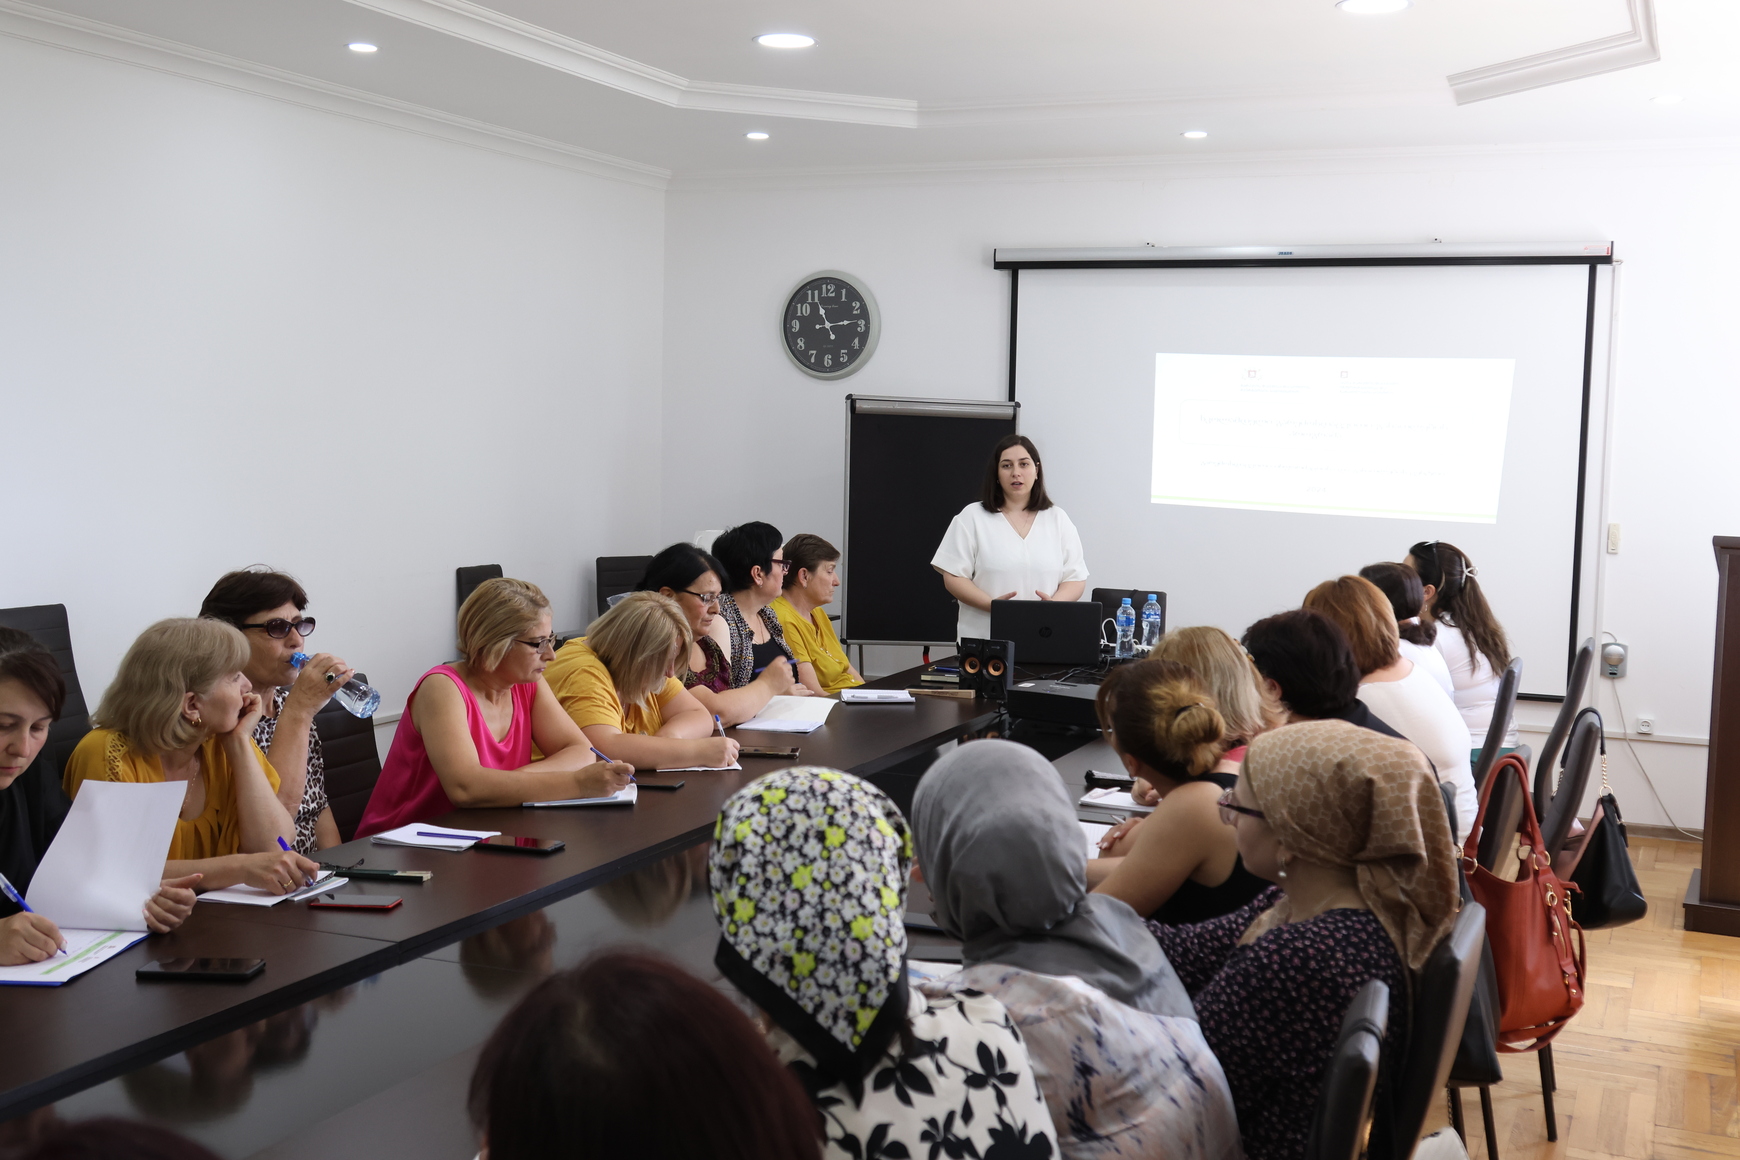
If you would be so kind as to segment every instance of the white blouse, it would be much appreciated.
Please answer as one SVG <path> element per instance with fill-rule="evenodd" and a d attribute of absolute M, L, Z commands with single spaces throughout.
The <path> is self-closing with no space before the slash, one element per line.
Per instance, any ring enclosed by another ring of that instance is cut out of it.
<path fill-rule="evenodd" d="M 1001 512 L 989 512 L 975 500 L 954 517 L 931 562 L 936 569 L 968 579 L 993 599 L 1013 590 L 1015 599 L 1036 600 L 1038 592 L 1053 593 L 1063 582 L 1086 581 L 1088 576 L 1078 531 L 1062 509 L 1054 506 L 1037 513 L 1027 536 L 1022 538 Z M 960 604 L 956 640 L 964 637 L 985 638 L 990 636 L 990 613 Z"/>
<path fill-rule="evenodd" d="M 1491 722 L 1502 674 L 1494 671 L 1483 655 L 1473 648 L 1459 628 L 1440 621 L 1433 645 L 1446 661 L 1454 686 L 1454 701 L 1470 732 L 1473 746 L 1477 747 L 1483 744 Z M 1503 740 L 1504 747 L 1515 747 L 1518 743 L 1514 717 Z"/>
<path fill-rule="evenodd" d="M 1469 731 L 1451 699 L 1435 683 L 1423 666 L 1415 664 L 1408 676 L 1399 681 L 1361 683 L 1357 696 L 1376 716 L 1416 745 L 1434 765 L 1440 783 L 1450 787 L 1454 793 L 1458 837 L 1466 837 L 1476 818 L 1479 802 L 1472 778 Z"/>
<path fill-rule="evenodd" d="M 1454 698 L 1455 688 L 1447 663 L 1441 653 L 1432 645 L 1419 645 L 1402 638 L 1398 643 L 1400 655 L 1425 669 L 1427 673 L 1449 697 Z M 1474 743 L 1479 744 L 1481 738 L 1476 738 Z"/>

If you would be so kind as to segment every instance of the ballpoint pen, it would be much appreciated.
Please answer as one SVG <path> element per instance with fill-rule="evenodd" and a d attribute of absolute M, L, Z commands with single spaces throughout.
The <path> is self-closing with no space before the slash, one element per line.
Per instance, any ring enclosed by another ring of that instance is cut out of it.
<path fill-rule="evenodd" d="M 605 755 L 594 746 L 588 745 L 592 752 L 603 762 L 608 763 L 613 763 L 611 759 Z M 635 774 L 631 773 L 629 777 L 630 782 L 636 782 Z"/>
<path fill-rule="evenodd" d="M 0 893 L 2 893 L 25 913 L 37 913 L 27 904 L 22 896 L 4 875 L 0 873 Z M 66 953 L 64 947 L 57 947 L 55 954 Z"/>
<path fill-rule="evenodd" d="M 722 737 L 726 736 L 720 715 L 715 714 L 714 718 L 718 736 Z"/>
<path fill-rule="evenodd" d="M 282 836 L 278 836 L 277 841 L 282 851 L 287 852 L 293 852 L 292 848 L 285 840 Z M 310 876 L 305 876 L 305 886 L 313 886 L 316 879 Z"/>

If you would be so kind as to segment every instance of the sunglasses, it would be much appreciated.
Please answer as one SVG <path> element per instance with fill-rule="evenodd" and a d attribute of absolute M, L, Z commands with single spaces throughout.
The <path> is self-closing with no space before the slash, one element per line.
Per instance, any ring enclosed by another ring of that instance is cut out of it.
<path fill-rule="evenodd" d="M 1266 820 L 1265 814 L 1261 811 L 1237 805 L 1233 800 L 1234 790 L 1227 790 L 1219 799 L 1218 803 L 1220 816 L 1223 823 L 1229 826 L 1235 826 L 1239 815 L 1251 817 L 1260 820 Z"/>
<path fill-rule="evenodd" d="M 311 635 L 316 626 L 315 618 L 301 618 L 291 621 L 280 618 L 272 618 L 265 622 L 243 624 L 238 626 L 244 630 L 262 630 L 270 637 L 276 639 L 285 639 L 293 630 L 303 639 Z"/>

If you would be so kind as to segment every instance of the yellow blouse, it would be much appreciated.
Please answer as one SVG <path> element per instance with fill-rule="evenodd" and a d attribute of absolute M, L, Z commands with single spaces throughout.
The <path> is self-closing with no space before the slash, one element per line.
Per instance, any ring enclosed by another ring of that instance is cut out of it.
<path fill-rule="evenodd" d="M 809 618 L 802 617 L 783 595 L 773 600 L 772 607 L 781 624 L 785 639 L 797 662 L 808 662 L 812 665 L 824 692 L 831 695 L 842 689 L 862 685 L 865 681 L 853 675 L 849 660 L 823 607 L 814 608 Z"/>
<path fill-rule="evenodd" d="M 206 781 L 206 797 L 202 814 L 191 820 L 179 818 L 166 860 L 198 860 L 240 853 L 241 835 L 234 776 L 220 737 L 211 737 L 200 748 L 201 765 Z M 62 785 L 69 798 L 74 798 L 84 780 L 97 780 L 128 783 L 157 783 L 165 780 L 160 758 L 135 751 L 124 735 L 109 729 L 95 729 L 85 735 L 67 760 Z M 281 779 L 257 744 L 250 742 L 274 792 L 278 791 Z"/>
<path fill-rule="evenodd" d="M 582 639 L 571 640 L 560 649 L 544 674 L 546 681 L 572 719 L 583 729 L 591 725 L 605 725 L 627 734 L 656 735 L 663 724 L 663 710 L 670 700 L 683 691 L 682 682 L 668 677 L 646 706 L 624 705 L 605 664 Z"/>

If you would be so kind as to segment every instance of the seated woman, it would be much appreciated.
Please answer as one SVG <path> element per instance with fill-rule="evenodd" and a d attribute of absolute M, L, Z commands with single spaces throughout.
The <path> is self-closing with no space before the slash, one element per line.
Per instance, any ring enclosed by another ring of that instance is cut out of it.
<path fill-rule="evenodd" d="M 48 649 L 20 630 L 0 625 L 0 872 L 22 896 L 26 893 L 37 868 L 71 807 L 43 752 L 51 728 L 65 704 L 66 688 L 59 666 Z M 42 961 L 64 946 L 65 940 L 50 916 L 24 911 L 0 893 L 0 967 Z M 194 887 L 201 878 L 197 873 L 163 881 L 157 894 L 146 901 L 142 910 L 149 930 L 161 933 L 178 927 L 194 907 Z"/>
<path fill-rule="evenodd" d="M 1454 700 L 1475 742 L 1483 742 L 1491 722 L 1502 677 L 1510 662 L 1510 645 L 1505 632 L 1485 597 L 1474 564 L 1458 547 L 1442 541 L 1414 543 L 1404 562 L 1416 571 L 1422 582 L 1426 610 L 1423 619 L 1437 627 L 1432 643 L 1444 658 L 1454 686 Z M 1507 751 L 1519 745 L 1514 719 L 1502 739 Z"/>
<path fill-rule="evenodd" d="M 1088 879 L 1096 893 L 1123 900 L 1139 914 L 1169 923 L 1198 922 L 1236 910 L 1267 887 L 1267 883 L 1248 872 L 1239 860 L 1235 835 L 1218 823 L 1218 797 L 1237 782 L 1237 773 L 1224 769 L 1228 729 L 1211 694 L 1193 670 L 1174 661 L 1152 658 L 1115 669 L 1100 686 L 1095 707 L 1105 736 L 1131 776 L 1145 780 L 1160 796 L 1156 810 L 1131 834 L 1125 856 L 1089 860 Z"/>
<path fill-rule="evenodd" d="M 1403 736 L 1380 719 L 1359 698 L 1360 670 L 1346 636 L 1338 626 L 1321 613 L 1308 609 L 1297 609 L 1271 616 L 1254 623 L 1246 630 L 1242 642 L 1269 696 L 1277 701 L 1287 723 L 1329 719 L 1338 719 L 1396 738 Z"/>
<path fill-rule="evenodd" d="M 1051 1122 L 1021 1038 L 998 1000 L 973 991 L 932 995 L 908 984 L 903 916 L 912 858 L 912 837 L 900 812 L 880 790 L 849 774 L 811 766 L 779 770 L 732 795 L 719 816 L 708 873 L 721 933 L 714 964 L 759 1010 L 773 1050 L 796 1073 L 816 1105 L 828 1157 L 923 1156 L 942 1148 L 949 1156 L 1052 1156 Z"/>
<path fill-rule="evenodd" d="M 1448 934 L 1459 904 L 1455 854 L 1439 789 L 1416 746 L 1330 719 L 1279 728 L 1253 741 L 1237 786 L 1224 797 L 1223 819 L 1235 829 L 1246 867 L 1278 885 L 1235 913 L 1190 926 L 1149 925 L 1192 995 L 1203 1032 L 1230 1083 L 1247 1160 L 1301 1160 L 1324 1077 L 1347 1005 L 1366 982 L 1379 978 L 1390 987 L 1393 1011 L 1435 946 Z M 1407 1019 L 1391 1017 L 1384 1045 L 1378 1107 L 1406 1045 Z"/>
<path fill-rule="evenodd" d="M 617 1160 L 819 1160 L 821 1149 L 815 1114 L 798 1080 L 774 1056 L 750 1019 L 717 989 L 661 958 L 613 949 L 541 982 L 503 1019 L 482 1049 L 470 1083 L 470 1116 L 489 1160 Z M 669 1096 L 681 1092 L 682 1114 L 671 1115 Z"/>
<path fill-rule="evenodd" d="M 263 704 L 263 713 L 252 734 L 280 776 L 279 799 L 293 816 L 296 832 L 292 847 L 305 856 L 342 841 L 329 806 L 325 784 L 323 751 L 315 722 L 315 716 L 355 671 L 342 660 L 325 652 L 311 655 L 299 671 L 290 661 L 314 630 L 315 620 L 301 616 L 309 601 L 299 582 L 285 574 L 261 568 L 249 568 L 223 575 L 203 600 L 199 615 L 231 624 L 243 632 L 252 651 L 244 672 Z"/>
<path fill-rule="evenodd" d="M 679 666 L 679 679 L 701 705 L 728 727 L 752 719 L 775 696 L 791 692 L 795 677 L 790 663 L 769 664 L 748 684 L 736 689 L 732 687 L 730 662 L 719 642 L 709 635 L 720 607 L 724 569 L 711 555 L 688 543 L 672 544 L 652 558 L 636 589 L 657 592 L 675 601 L 686 619 L 692 639 L 684 666 Z"/>
<path fill-rule="evenodd" d="M 549 602 L 537 586 L 508 577 L 484 581 L 467 599 L 458 614 L 458 643 L 463 660 L 437 666 L 420 677 L 408 700 L 381 773 L 357 831 L 358 838 L 376 834 L 460 808 L 516 807 L 525 802 L 606 796 L 626 786 L 633 770 L 624 764 L 598 762 L 583 735 L 566 714 L 543 674 L 553 647 Z M 534 743 L 543 758 L 532 760 Z"/>
<path fill-rule="evenodd" d="M 735 526 L 720 534 L 713 543 L 713 555 L 725 571 L 726 592 L 719 599 L 720 615 L 707 630 L 728 658 L 731 688 L 743 688 L 768 668 L 794 663 L 778 618 L 770 606 L 780 594 L 789 563 L 783 559 L 782 538 L 776 527 L 757 521 Z M 786 692 L 796 695 L 809 695 L 809 688 L 795 684 Z"/>
<path fill-rule="evenodd" d="M 198 873 L 203 890 L 243 884 L 282 894 L 301 887 L 319 870 L 315 862 L 279 846 L 295 833 L 290 814 L 276 796 L 280 780 L 251 735 L 263 707 L 242 671 L 251 652 L 240 630 L 206 619 L 167 619 L 148 627 L 127 651 L 92 720 L 96 726 L 68 756 L 62 786 L 72 799 L 86 780 L 138 783 L 184 782 L 187 795 L 167 855 L 165 878 L 180 879 Z"/>
<path fill-rule="evenodd" d="M 841 583 L 837 573 L 840 552 L 819 536 L 806 533 L 792 537 L 782 548 L 782 555 L 787 564 L 783 593 L 771 604 L 795 657 L 798 680 L 813 693 L 824 696 L 864 684 L 864 680 L 852 666 L 825 610 Z"/>
<path fill-rule="evenodd" d="M 1305 606 L 1320 612 L 1338 625 L 1348 640 L 1362 675 L 1358 698 L 1421 750 L 1435 767 L 1439 780 L 1454 792 L 1457 835 L 1467 834 L 1474 823 L 1479 801 L 1472 779 L 1469 732 L 1454 704 L 1421 667 L 1399 655 L 1397 627 L 1390 604 L 1372 582 L 1352 575 L 1316 585 L 1306 597 Z"/>
<path fill-rule="evenodd" d="M 656 592 L 640 591 L 630 593 L 589 626 L 586 637 L 570 640 L 556 655 L 549 668 L 549 684 L 568 718 L 583 731 L 588 742 L 613 760 L 643 769 L 728 767 L 736 761 L 739 743 L 724 736 L 714 716 L 675 678 L 692 643 L 690 624 L 675 601 Z"/>
<path fill-rule="evenodd" d="M 1385 562 L 1366 566 L 1358 574 L 1374 584 L 1387 598 L 1398 623 L 1398 647 L 1402 656 L 1424 669 L 1448 696 L 1454 697 L 1454 683 L 1444 656 L 1434 646 L 1438 625 L 1423 618 L 1424 587 L 1417 573 L 1409 565 Z"/>
<path fill-rule="evenodd" d="M 1085 892 L 1085 852 L 1074 808 L 1055 769 L 1033 749 L 1003 740 L 967 742 L 937 761 L 921 780 L 912 805 L 918 858 L 933 899 L 933 919 L 962 943 L 963 971 L 926 987 L 927 994 L 986 994 L 1000 1001 L 1025 1042 L 1064 1158 L 1236 1158 L 1239 1138 L 1229 1088 L 1204 1039 L 1183 986 L 1136 913 L 1120 899 Z"/>

